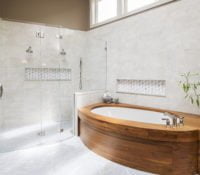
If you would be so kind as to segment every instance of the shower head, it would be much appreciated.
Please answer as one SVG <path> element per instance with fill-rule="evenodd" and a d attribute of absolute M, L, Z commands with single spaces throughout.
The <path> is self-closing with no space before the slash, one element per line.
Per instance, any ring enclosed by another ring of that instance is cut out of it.
<path fill-rule="evenodd" d="M 66 56 L 66 53 L 64 49 L 62 49 L 60 53 L 60 54 L 64 56 L 65 54 Z"/>
<path fill-rule="evenodd" d="M 33 52 L 32 47 L 30 45 L 26 51 L 26 53 L 28 53 L 32 54 Z"/>
<path fill-rule="evenodd" d="M 55 36 L 57 37 L 55 38 L 62 39 L 63 39 L 63 35 L 59 34 Z"/>

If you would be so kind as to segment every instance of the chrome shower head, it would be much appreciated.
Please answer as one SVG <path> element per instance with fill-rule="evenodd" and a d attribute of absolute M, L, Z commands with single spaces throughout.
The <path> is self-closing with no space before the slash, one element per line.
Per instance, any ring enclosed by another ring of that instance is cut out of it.
<path fill-rule="evenodd" d="M 66 56 L 66 53 L 64 49 L 62 49 L 60 53 L 60 54 L 64 56 L 65 54 Z"/>
<path fill-rule="evenodd" d="M 28 53 L 32 54 L 33 52 L 32 47 L 30 45 L 29 47 L 26 51 L 26 53 Z"/>

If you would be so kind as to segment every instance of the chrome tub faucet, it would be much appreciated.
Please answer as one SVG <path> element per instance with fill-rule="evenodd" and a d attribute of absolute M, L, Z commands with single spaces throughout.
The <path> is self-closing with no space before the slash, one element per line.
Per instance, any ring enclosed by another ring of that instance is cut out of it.
<path fill-rule="evenodd" d="M 175 128 L 179 126 L 184 126 L 184 117 L 179 117 L 175 115 L 168 112 L 165 112 L 164 115 L 170 117 L 172 120 L 172 124 L 171 124 L 169 119 L 166 118 L 166 119 L 165 118 L 161 120 L 165 120 L 166 120 L 166 125 L 167 127 L 171 126 L 171 127 Z"/>

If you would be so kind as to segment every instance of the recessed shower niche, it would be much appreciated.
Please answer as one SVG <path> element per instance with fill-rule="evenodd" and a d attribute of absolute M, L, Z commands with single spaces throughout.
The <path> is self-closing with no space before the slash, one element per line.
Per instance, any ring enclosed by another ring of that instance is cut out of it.
<path fill-rule="evenodd" d="M 63 68 L 25 68 L 25 80 L 28 81 L 71 81 L 71 74 L 72 70 L 71 69 Z"/>
<path fill-rule="evenodd" d="M 143 95 L 160 96 L 166 96 L 166 81 L 164 80 L 143 80 L 125 79 L 117 79 L 117 92 L 119 93 L 123 93 L 138 94 Z"/>

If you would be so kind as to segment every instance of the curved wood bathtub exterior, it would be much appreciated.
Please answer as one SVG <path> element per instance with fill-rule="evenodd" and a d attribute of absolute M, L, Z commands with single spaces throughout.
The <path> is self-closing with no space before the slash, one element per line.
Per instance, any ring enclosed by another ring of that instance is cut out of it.
<path fill-rule="evenodd" d="M 191 175 L 197 173 L 200 168 L 200 149 L 199 145 L 200 137 L 200 116 L 196 116 L 191 114 L 186 114 L 178 112 L 149 108 L 124 104 L 115 105 L 115 104 L 106 105 L 108 104 L 96 104 L 80 109 L 79 112 L 79 133 L 80 137 L 86 146 L 93 151 L 111 160 L 130 167 L 141 170 L 163 175 Z M 170 112 L 180 116 L 185 116 L 185 126 L 180 128 L 167 128 L 162 125 L 147 124 L 138 122 L 115 119 L 95 114 L 91 112 L 91 109 L 105 106 L 113 106 L 133 108 L 162 112 Z"/>

